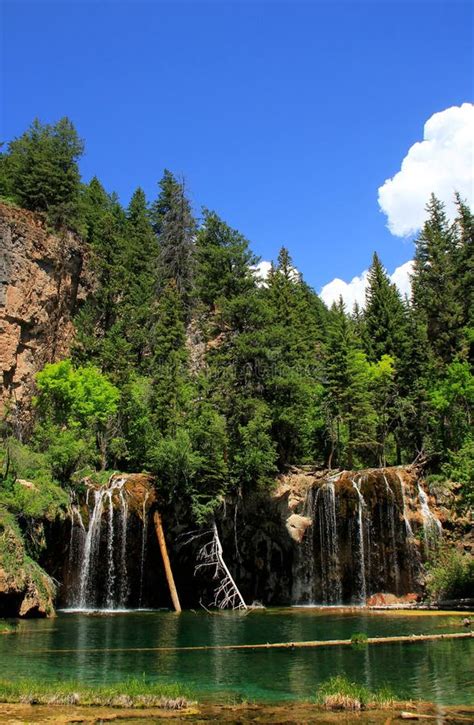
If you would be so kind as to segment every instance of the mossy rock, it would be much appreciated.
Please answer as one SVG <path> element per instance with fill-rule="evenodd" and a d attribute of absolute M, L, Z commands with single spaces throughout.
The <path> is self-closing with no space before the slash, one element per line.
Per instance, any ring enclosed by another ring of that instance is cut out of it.
<path fill-rule="evenodd" d="M 11 617 L 49 617 L 54 616 L 54 606 L 55 586 L 51 578 L 26 553 L 20 530 L 14 516 L 5 509 L 0 507 L 0 616 Z"/>

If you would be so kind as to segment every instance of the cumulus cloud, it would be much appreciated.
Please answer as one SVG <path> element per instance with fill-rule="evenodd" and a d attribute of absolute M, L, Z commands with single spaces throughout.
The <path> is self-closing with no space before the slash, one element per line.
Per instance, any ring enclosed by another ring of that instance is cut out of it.
<path fill-rule="evenodd" d="M 250 267 L 258 281 L 256 282 L 262 286 L 266 286 L 266 281 L 270 271 L 272 263 L 266 260 L 262 260 L 257 265 Z M 296 267 L 291 267 L 290 278 L 296 281 L 300 279 L 300 273 Z"/>
<path fill-rule="evenodd" d="M 336 278 L 324 286 L 320 292 L 320 296 L 327 306 L 331 306 L 333 302 L 337 302 L 341 295 L 348 310 L 351 312 L 356 301 L 362 308 L 365 303 L 365 295 L 367 284 L 368 270 L 364 270 L 361 275 L 355 277 L 349 282 Z M 410 295 L 411 289 L 410 275 L 413 268 L 413 262 L 409 261 L 396 268 L 390 276 L 391 281 L 396 285 L 402 295 Z"/>
<path fill-rule="evenodd" d="M 378 200 L 381 211 L 387 215 L 387 225 L 392 234 L 401 237 L 405 237 L 417 232 L 423 224 L 426 216 L 425 207 L 432 192 L 445 203 L 448 216 L 453 219 L 454 213 L 453 193 L 457 190 L 470 205 L 474 204 L 473 157 L 474 105 L 466 102 L 460 106 L 453 106 L 431 116 L 425 124 L 423 140 L 412 145 L 402 162 L 400 171 L 382 185 L 378 190 Z"/>
<path fill-rule="evenodd" d="M 251 268 L 255 275 L 258 280 L 264 282 L 267 278 L 271 268 L 271 261 L 262 260 L 256 265 Z"/>

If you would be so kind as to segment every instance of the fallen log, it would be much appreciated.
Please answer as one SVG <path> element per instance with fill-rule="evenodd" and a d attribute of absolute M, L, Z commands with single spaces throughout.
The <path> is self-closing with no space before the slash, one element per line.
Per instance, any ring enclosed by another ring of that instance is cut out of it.
<path fill-rule="evenodd" d="M 326 640 L 295 642 L 265 643 L 253 644 L 225 645 L 203 645 L 174 647 L 170 646 L 152 647 L 126 648 L 69 649 L 52 649 L 30 650 L 28 652 L 53 652 L 60 653 L 83 652 L 135 652 L 154 651 L 158 652 L 210 651 L 225 651 L 277 649 L 318 648 L 340 646 L 353 646 L 352 639 L 344 640 Z M 408 635 L 368 638 L 365 643 L 370 644 L 411 643 L 430 641 L 474 638 L 474 632 L 453 633 L 420 635 Z"/>
<path fill-rule="evenodd" d="M 181 608 L 179 599 L 175 584 L 173 575 L 169 559 L 160 512 L 155 511 L 154 516 L 154 523 L 164 567 L 166 577 L 172 601 L 174 608 L 177 613 L 181 613 Z"/>

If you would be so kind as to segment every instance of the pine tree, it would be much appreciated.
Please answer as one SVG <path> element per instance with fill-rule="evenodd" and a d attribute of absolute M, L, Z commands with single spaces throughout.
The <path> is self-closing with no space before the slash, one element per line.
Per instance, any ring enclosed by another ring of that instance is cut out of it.
<path fill-rule="evenodd" d="M 123 374 L 132 364 L 130 347 L 122 334 L 121 321 L 121 304 L 127 281 L 124 257 L 126 247 L 125 238 L 125 217 L 122 209 L 115 199 L 107 194 L 97 178 L 93 178 L 89 184 L 83 187 L 81 198 L 81 215 L 85 238 L 90 248 L 90 267 L 96 282 L 92 291 L 75 320 L 77 334 L 73 350 L 74 359 L 81 363 L 92 361 L 112 376 L 115 382 L 123 378 Z"/>
<path fill-rule="evenodd" d="M 442 204 L 433 194 L 427 207 L 428 217 L 416 241 L 416 247 L 412 285 L 413 295 L 413 303 L 418 312 L 426 320 L 428 339 L 439 369 L 451 361 L 459 348 L 460 337 L 459 333 L 462 326 L 462 306 L 459 298 L 455 264 L 456 240 L 453 228 L 449 224 Z"/>
<path fill-rule="evenodd" d="M 332 467 L 334 463 L 352 468 L 354 464 L 366 463 L 372 458 L 376 444 L 375 419 L 370 386 L 370 367 L 362 350 L 360 341 L 356 338 L 352 321 L 346 314 L 344 303 L 341 298 L 331 309 L 330 320 L 328 330 L 325 365 L 325 405 L 329 446 L 328 468 Z"/>
<path fill-rule="evenodd" d="M 469 328 L 474 328 L 474 216 L 466 202 L 461 199 L 460 195 L 456 194 L 457 217 L 454 224 L 454 228 L 456 239 L 454 257 L 454 273 L 458 291 L 458 298 L 462 307 L 462 317 L 461 324 L 465 331 Z"/>
<path fill-rule="evenodd" d="M 207 307 L 213 310 L 222 305 L 225 301 L 247 293 L 256 289 L 252 268 L 258 261 L 249 248 L 248 240 L 236 230 L 232 229 L 214 212 L 203 209 L 203 222 L 196 239 L 196 270 L 194 291 L 197 298 Z"/>
<path fill-rule="evenodd" d="M 148 366 L 152 380 L 151 389 L 151 403 L 152 413 L 155 429 L 159 431 L 164 435 L 175 433 L 180 424 L 185 405 L 185 389 L 187 378 L 185 337 L 184 312 L 182 301 L 174 281 L 170 281 L 163 291 L 153 316 L 149 342 L 152 353 Z"/>
<path fill-rule="evenodd" d="M 158 251 L 157 244 L 150 221 L 148 208 L 145 195 L 142 189 L 138 188 L 132 196 L 128 209 L 125 229 L 126 241 L 122 264 L 125 272 L 122 307 L 122 327 L 124 336 L 131 346 L 138 364 L 142 369 L 146 371 L 146 360 L 149 356 L 149 334 L 151 313 L 157 294 L 157 269 Z"/>
<path fill-rule="evenodd" d="M 2 156 L 2 179 L 3 193 L 15 199 L 21 206 L 34 211 L 47 212 L 50 222 L 57 226 L 68 226 L 74 229 L 78 222 L 80 179 L 78 161 L 84 150 L 84 145 L 70 120 L 66 116 L 53 125 L 42 125 L 37 118 L 28 130 L 20 137 L 10 142 L 7 154 Z"/>
<path fill-rule="evenodd" d="M 277 264 L 271 267 L 266 292 L 270 314 L 270 323 L 268 331 L 268 346 L 273 360 L 272 373 L 266 383 L 266 396 L 272 415 L 272 433 L 277 445 L 279 467 L 283 467 L 287 462 L 304 461 L 321 453 L 319 431 L 321 426 L 319 412 L 321 389 L 319 381 L 321 370 L 321 352 L 325 313 L 324 305 L 303 281 L 300 274 L 296 271 L 287 249 L 283 247 L 280 251 Z"/>
<path fill-rule="evenodd" d="M 388 355 L 394 358 L 400 357 L 406 334 L 405 308 L 395 285 L 391 282 L 376 253 L 374 253 L 372 264 L 369 270 L 367 282 L 365 310 L 363 316 L 363 338 L 364 346 L 368 359 L 373 362 L 377 362 L 384 355 Z"/>
<path fill-rule="evenodd" d="M 160 192 L 158 197 L 151 207 L 150 216 L 153 229 L 158 239 L 160 252 L 159 261 L 159 281 L 162 288 L 169 280 L 174 280 L 178 291 L 182 297 L 186 307 L 191 303 L 189 297 L 191 289 L 193 276 L 193 256 L 194 240 L 196 232 L 196 223 L 193 217 L 189 200 L 186 196 L 184 181 L 178 181 L 170 171 L 165 170 L 162 178 L 159 184 Z"/>

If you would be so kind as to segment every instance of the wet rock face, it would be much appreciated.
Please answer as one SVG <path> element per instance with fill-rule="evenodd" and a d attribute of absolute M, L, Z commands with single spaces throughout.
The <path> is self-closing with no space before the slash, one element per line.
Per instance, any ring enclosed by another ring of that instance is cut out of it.
<path fill-rule="evenodd" d="M 17 417 L 27 419 L 35 373 L 48 362 L 52 362 L 67 356 L 74 333 L 74 328 L 71 319 L 90 285 L 86 272 L 86 256 L 84 247 L 78 238 L 67 232 L 57 236 L 50 234 L 41 215 L 12 207 L 0 203 L 0 416 L 14 401 L 17 408 Z"/>
<path fill-rule="evenodd" d="M 433 503 L 413 472 L 403 468 L 388 468 L 351 472 L 316 474 L 290 474 L 282 478 L 275 495 L 280 502 L 287 529 L 293 541 L 292 587 L 291 600 L 295 603 L 321 603 L 326 604 L 349 603 L 365 603 L 372 593 L 385 592 L 397 596 L 420 592 L 422 588 L 422 561 L 442 535 L 442 526 L 433 508 Z M 292 524 L 296 519 L 310 522 L 301 536 L 295 537 Z"/>
<path fill-rule="evenodd" d="M 368 603 L 377 606 L 410 603 L 422 590 L 422 564 L 431 535 L 439 536 L 438 509 L 413 472 L 401 467 L 353 472 L 293 472 L 281 477 L 273 493 L 263 491 L 247 498 L 227 499 L 225 507 L 216 517 L 223 548 L 224 559 L 246 602 L 260 601 L 266 605 Z M 152 520 L 158 503 L 152 479 L 144 474 L 114 474 L 104 487 L 85 481 L 87 493 L 72 505 L 72 520 L 60 601 L 63 605 L 85 607 L 142 607 L 171 606 Z M 211 602 L 215 584 L 212 571 L 195 569 L 204 531 L 196 531 L 187 511 L 178 502 L 162 512 L 172 568 L 182 605 L 196 608 L 200 602 Z"/>
<path fill-rule="evenodd" d="M 112 475 L 106 484 L 100 485 L 87 478 L 82 481 L 85 491 L 72 503 L 71 510 L 69 540 L 59 600 L 62 606 L 85 609 L 105 608 L 112 609 L 169 606 L 169 598 L 163 575 L 158 544 L 153 525 L 153 513 L 156 508 L 156 493 L 151 477 L 145 474 L 117 474 Z"/>

